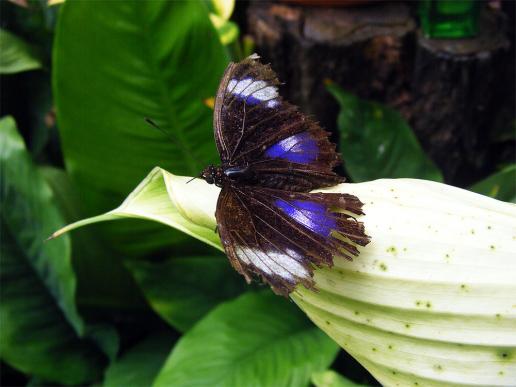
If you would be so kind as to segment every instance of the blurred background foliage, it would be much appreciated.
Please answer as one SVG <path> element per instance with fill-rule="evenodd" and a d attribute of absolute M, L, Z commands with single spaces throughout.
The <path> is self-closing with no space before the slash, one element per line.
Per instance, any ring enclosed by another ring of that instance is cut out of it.
<path fill-rule="evenodd" d="M 230 267 L 225 256 L 183 234 L 159 224 L 133 220 L 92 226 L 45 244 L 46 237 L 65 224 L 115 208 L 155 165 L 181 175 L 197 175 L 205 165 L 219 161 L 213 139 L 211 102 L 225 66 L 254 52 L 253 38 L 245 34 L 245 10 L 248 4 L 229 1 L 66 1 L 20 0 L 0 3 L 1 18 L 0 41 L 1 108 L 0 135 L 1 252 L 0 348 L 2 385 L 104 385 L 108 386 L 191 385 L 346 386 L 377 383 L 367 372 L 319 330 L 289 301 L 258 285 L 248 286 Z M 426 154 L 406 120 L 392 107 L 359 98 L 330 80 L 325 87 L 340 107 L 334 135 L 345 158 L 345 172 L 352 182 L 403 177 L 443 181 L 443 174 Z M 516 201 L 516 166 L 506 163 L 470 189 L 503 200 Z M 514 141 L 514 117 L 499 125 L 505 127 L 504 141 Z M 151 117 L 167 135 L 148 126 L 143 117 Z"/>

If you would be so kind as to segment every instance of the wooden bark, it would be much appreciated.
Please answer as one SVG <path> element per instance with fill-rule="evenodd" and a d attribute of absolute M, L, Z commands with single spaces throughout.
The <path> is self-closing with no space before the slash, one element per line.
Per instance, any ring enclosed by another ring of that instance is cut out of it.
<path fill-rule="evenodd" d="M 464 185 L 474 182 L 478 176 L 486 174 L 494 167 L 489 153 L 491 127 L 500 108 L 509 101 L 514 94 L 514 80 L 507 79 L 506 65 L 511 62 L 508 54 L 509 43 L 502 31 L 503 21 L 497 13 L 487 12 L 482 15 L 480 35 L 473 39 L 453 40 L 430 40 L 418 33 L 416 58 L 413 73 L 411 103 L 406 115 L 425 148 L 445 173 L 447 180 Z"/>
<path fill-rule="evenodd" d="M 324 82 L 326 78 L 363 98 L 385 103 L 399 110 L 413 127 L 424 148 L 443 171 L 447 182 L 463 185 L 475 180 L 493 166 L 487 161 L 488 149 L 486 134 L 493 117 L 502 103 L 502 94 L 513 93 L 501 68 L 507 68 L 508 44 L 499 14 L 490 11 L 482 16 L 481 33 L 477 38 L 458 41 L 440 41 L 425 39 L 418 31 L 413 9 L 403 3 L 376 3 L 371 6 L 338 8 L 305 7 L 275 3 L 253 2 L 248 9 L 248 30 L 255 39 L 258 53 L 271 64 L 285 84 L 282 93 L 305 112 L 314 115 L 324 127 L 336 133 L 337 104 L 325 89 Z"/>
<path fill-rule="evenodd" d="M 285 85 L 283 92 L 287 98 L 301 107 L 303 111 L 314 115 L 329 130 L 335 129 L 336 124 L 337 104 L 325 89 L 324 80 L 330 79 L 345 88 L 367 98 L 398 98 L 407 79 L 403 61 L 401 57 L 405 51 L 407 33 L 415 27 L 407 7 L 400 5 L 385 4 L 363 8 L 319 8 L 299 7 L 257 2 L 252 4 L 248 11 L 249 28 L 256 41 L 258 52 L 271 63 Z"/>

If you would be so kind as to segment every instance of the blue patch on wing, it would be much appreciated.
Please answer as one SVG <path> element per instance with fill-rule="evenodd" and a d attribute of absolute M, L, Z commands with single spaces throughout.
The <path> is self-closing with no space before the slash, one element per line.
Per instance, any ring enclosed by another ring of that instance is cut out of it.
<path fill-rule="evenodd" d="M 307 164 L 317 159 L 319 149 L 318 148 L 317 141 L 310 136 L 308 132 L 303 132 L 284 139 L 270 147 L 265 151 L 265 155 L 272 158 L 280 158 L 297 163 Z"/>
<path fill-rule="evenodd" d="M 336 229 L 336 222 L 331 213 L 327 212 L 324 206 L 316 202 L 296 200 L 289 202 L 281 199 L 277 199 L 274 204 L 290 217 L 307 228 L 324 237 L 329 237 L 332 230 Z"/>

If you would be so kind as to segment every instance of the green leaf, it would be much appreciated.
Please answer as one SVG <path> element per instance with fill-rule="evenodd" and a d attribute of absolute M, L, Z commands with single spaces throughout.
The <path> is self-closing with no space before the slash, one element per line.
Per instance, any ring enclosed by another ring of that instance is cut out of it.
<path fill-rule="evenodd" d="M 314 292 L 299 286 L 291 296 L 316 324 L 362 364 L 384 385 L 413 385 L 428 386 L 457 385 L 506 385 L 516 378 L 516 310 L 513 296 L 516 292 L 516 206 L 445 184 L 415 179 L 381 179 L 357 184 L 342 184 L 319 191 L 354 194 L 363 202 L 365 215 L 359 217 L 372 240 L 352 262 L 336 257 L 332 268 L 316 269 L 314 278 L 319 291 Z M 68 226 L 56 234 L 99 220 L 112 219 L 123 216 L 138 216 L 166 223 L 219 248 L 220 242 L 214 233 L 216 200 L 221 190 L 198 179 L 188 184 L 186 177 L 177 177 L 157 168 L 138 188 L 120 208 L 105 215 Z M 162 195 L 158 183 L 166 188 L 169 199 Z M 187 337 L 202 324 L 203 320 L 183 337 Z"/>
<path fill-rule="evenodd" d="M 124 310 L 144 307 L 145 303 L 140 291 L 129 273 L 107 244 L 98 237 L 99 228 L 93 227 L 80 230 L 72 235 L 73 251 L 73 262 L 78 281 L 77 294 L 78 305 L 93 308 L 109 309 L 111 313 L 115 310 Z M 72 222 L 84 216 L 81 205 L 81 196 L 68 175 L 64 170 L 52 167 L 41 167 L 40 171 L 53 190 L 58 205 L 66 220 Z M 95 282 L 95 286 L 90 285 Z"/>
<path fill-rule="evenodd" d="M 325 370 L 327 371 L 317 372 L 313 374 L 311 380 L 315 387 L 361 387 L 362 385 L 357 384 L 344 377 L 336 372 L 332 370 Z"/>
<path fill-rule="evenodd" d="M 190 175 L 197 175 L 206 164 L 217 161 L 212 128 L 212 111 L 202 103 L 204 99 L 214 95 L 228 58 L 210 21 L 206 6 L 199 1 L 149 1 L 64 2 L 59 20 L 54 49 L 54 74 L 53 83 L 56 99 L 58 119 L 66 165 L 82 196 L 87 215 L 105 211 L 123 198 L 134 182 L 140 180 L 156 164 Z M 104 230 L 115 241 L 114 248 L 129 252 L 139 248 L 142 254 L 185 239 L 180 233 L 172 233 L 164 227 L 141 223 L 127 225 L 117 230 Z M 172 140 L 143 121 L 145 117 L 150 117 L 165 131 L 169 133 Z M 144 241 L 141 235 L 150 235 Z"/>
<path fill-rule="evenodd" d="M 132 386 L 137 387 L 150 386 L 166 360 L 175 339 L 169 333 L 157 333 L 140 342 L 131 348 L 116 361 L 109 366 L 106 372 L 103 387 L 109 387 Z"/>
<path fill-rule="evenodd" d="M 505 168 L 500 171 L 473 185 L 470 189 L 475 192 L 501 200 L 509 202 L 516 203 L 516 163 Z"/>
<path fill-rule="evenodd" d="M 15 35 L 3 29 L 0 29 L 0 74 L 9 74 L 38 69 L 42 67 L 41 59 L 34 48 Z"/>
<path fill-rule="evenodd" d="M 269 293 L 247 293 L 235 300 L 222 304 L 211 312 L 180 339 L 155 381 L 155 386 L 190 386 L 194 385 L 219 386 L 302 386 L 308 384 L 312 372 L 326 369 L 337 353 L 337 346 L 316 328 L 288 301 Z"/>
<path fill-rule="evenodd" d="M 6 117 L 0 120 L 1 150 L 0 154 L 2 170 L 2 220 L 16 239 L 20 248 L 24 249 L 26 254 L 24 258 L 53 294 L 60 297 L 59 304 L 65 315 L 77 333 L 82 334 L 84 330 L 84 325 L 77 311 L 75 304 L 75 292 L 76 282 L 70 259 L 70 241 L 68 236 L 54 245 L 44 243 L 48 232 L 54 227 L 62 225 L 64 221 L 54 204 L 53 193 L 33 164 L 24 144 L 22 137 L 18 134 L 15 121 L 10 117 Z M 47 272 L 51 269 L 53 273 Z"/>
<path fill-rule="evenodd" d="M 50 76 L 48 72 L 39 71 L 25 74 L 23 77 L 16 77 L 15 81 L 9 83 L 10 87 L 8 91 L 11 98 L 17 98 L 10 102 L 14 105 L 20 105 L 24 106 L 23 113 L 23 118 L 26 126 L 25 130 L 26 136 L 29 142 L 27 146 L 35 160 L 47 163 L 56 161 L 61 163 L 61 158 L 58 148 L 59 139 L 53 111 L 53 105 Z M 21 95 L 16 91 L 22 88 L 28 90 Z"/>
<path fill-rule="evenodd" d="M 0 121 L 0 174 L 2 249 L 0 272 L 0 281 L 2 285 L 2 301 L 0 305 L 0 354 L 3 360 L 25 373 L 60 383 L 85 383 L 98 378 L 106 359 L 94 345 L 92 341 L 80 339 L 85 329 L 75 305 L 76 279 L 70 262 L 70 242 L 68 237 L 53 243 L 44 243 L 46 236 L 55 228 L 63 224 L 63 219 L 54 204 L 52 192 L 33 164 L 16 129 L 14 120 L 8 116 Z"/>
<path fill-rule="evenodd" d="M 333 84 L 329 84 L 327 88 L 339 102 L 341 109 L 338 118 L 338 125 L 340 132 L 340 149 L 345 163 L 345 167 L 352 179 L 356 182 L 367 181 L 382 178 L 419 178 L 438 181 L 443 181 L 441 173 L 423 151 L 411 129 L 398 112 L 386 106 L 373 102 L 362 100 Z"/>
<path fill-rule="evenodd" d="M 234 10 L 235 4 L 235 0 L 205 0 L 207 4 L 209 11 L 219 16 L 225 20 L 229 20 Z"/>
<path fill-rule="evenodd" d="M 224 45 L 227 45 L 236 41 L 239 35 L 239 28 L 236 23 L 229 20 L 226 20 L 219 16 L 215 14 L 210 14 L 210 18 L 219 35 L 221 43 Z"/>
<path fill-rule="evenodd" d="M 125 263 L 142 289 L 149 304 L 160 316 L 177 329 L 184 332 L 188 329 L 212 308 L 222 301 L 232 298 L 242 293 L 246 287 L 245 280 L 232 269 L 226 257 L 209 256 L 205 257 L 170 258 L 163 261 L 155 262 L 140 260 L 130 260 Z"/>
<path fill-rule="evenodd" d="M 120 348 L 120 339 L 118 333 L 116 329 L 113 325 L 102 323 L 97 323 L 95 324 L 91 324 L 87 326 L 87 337 L 91 338 L 104 353 L 108 357 L 110 362 L 115 359 Z"/>
<path fill-rule="evenodd" d="M 239 28 L 236 23 L 229 20 L 233 12 L 235 4 L 235 0 L 204 0 L 210 13 L 209 15 L 212 22 L 219 35 L 220 40 L 223 45 L 228 45 L 236 41 L 239 35 Z"/>

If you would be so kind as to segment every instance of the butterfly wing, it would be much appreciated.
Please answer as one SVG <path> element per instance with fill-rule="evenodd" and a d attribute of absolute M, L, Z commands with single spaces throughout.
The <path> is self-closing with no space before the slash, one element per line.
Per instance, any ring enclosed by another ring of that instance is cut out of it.
<path fill-rule="evenodd" d="M 297 191 L 307 191 L 320 187 L 334 185 L 344 180 L 331 170 L 339 163 L 339 156 L 335 151 L 335 145 L 328 140 L 328 134 L 316 122 L 300 113 L 296 107 L 283 100 L 278 92 L 279 81 L 270 66 L 261 64 L 256 54 L 238 63 L 230 63 L 220 84 L 215 103 L 214 122 L 216 144 L 222 161 L 223 168 L 234 167 L 247 167 L 251 172 L 253 185 Z"/>
<path fill-rule="evenodd" d="M 369 238 L 364 234 L 364 225 L 352 216 L 361 214 L 362 203 L 353 195 L 327 193 L 303 193 L 256 187 L 250 187 L 228 184 L 223 187 L 217 203 L 216 215 L 221 241 L 233 267 L 250 282 L 253 275 L 259 276 L 272 287 L 277 294 L 288 295 L 300 283 L 309 288 L 314 288 L 313 267 L 332 266 L 334 256 L 340 256 L 350 259 L 358 254 L 357 245 L 363 246 L 369 242 Z"/>

